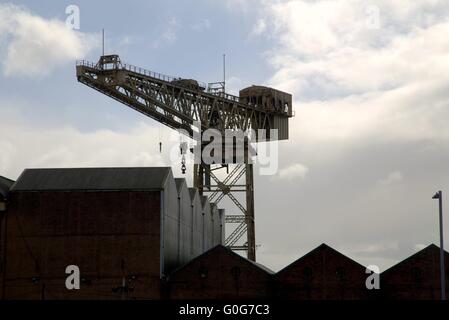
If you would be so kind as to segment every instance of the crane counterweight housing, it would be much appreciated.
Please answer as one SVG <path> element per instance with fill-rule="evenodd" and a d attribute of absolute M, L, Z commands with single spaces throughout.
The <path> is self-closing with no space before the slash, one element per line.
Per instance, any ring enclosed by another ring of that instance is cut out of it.
<path fill-rule="evenodd" d="M 239 97 L 240 102 L 253 105 L 271 114 L 272 129 L 278 129 L 278 139 L 281 140 L 288 139 L 288 119 L 293 116 L 292 105 L 292 95 L 270 87 L 253 85 L 253 86 L 240 90 Z"/>

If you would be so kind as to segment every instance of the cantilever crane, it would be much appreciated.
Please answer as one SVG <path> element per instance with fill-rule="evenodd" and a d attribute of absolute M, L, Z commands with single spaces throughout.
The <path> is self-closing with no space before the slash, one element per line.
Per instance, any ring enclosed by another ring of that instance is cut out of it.
<path fill-rule="evenodd" d="M 118 55 L 101 56 L 98 63 L 83 61 L 77 61 L 76 72 L 78 81 L 174 129 L 182 129 L 191 138 L 195 138 L 194 123 L 200 123 L 200 132 L 213 128 L 224 134 L 226 130 L 252 130 L 265 129 L 269 133 L 271 129 L 278 129 L 278 139 L 288 139 L 288 120 L 292 115 L 292 95 L 270 88 L 257 86 L 253 86 L 240 91 L 240 97 L 234 96 L 193 80 L 170 77 L 130 65 L 122 64 Z M 208 165 L 203 162 L 194 165 L 194 186 L 198 188 L 201 194 L 208 192 L 210 201 L 218 203 L 227 195 L 243 214 L 226 216 L 226 223 L 234 223 L 238 225 L 225 240 L 225 244 L 234 250 L 246 250 L 248 258 L 255 261 L 254 193 L 253 172 L 253 164 L 248 161 L 249 143 L 245 139 L 245 162 L 234 164 L 234 168 L 229 173 L 229 163 Z M 228 170 L 224 179 L 220 180 L 214 171 L 224 167 Z M 232 192 L 245 192 L 246 200 L 243 205 Z M 248 241 L 240 245 L 236 245 L 246 232 Z M 276 138 L 268 136 L 268 140 Z M 244 183 L 239 182 L 244 179 Z"/>

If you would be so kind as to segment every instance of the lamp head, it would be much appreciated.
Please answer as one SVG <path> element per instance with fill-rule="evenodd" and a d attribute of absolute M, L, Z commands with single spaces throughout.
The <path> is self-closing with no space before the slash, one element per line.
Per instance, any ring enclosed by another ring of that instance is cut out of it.
<path fill-rule="evenodd" d="M 431 198 L 434 199 L 440 199 L 441 193 L 441 191 L 439 191 Z"/>

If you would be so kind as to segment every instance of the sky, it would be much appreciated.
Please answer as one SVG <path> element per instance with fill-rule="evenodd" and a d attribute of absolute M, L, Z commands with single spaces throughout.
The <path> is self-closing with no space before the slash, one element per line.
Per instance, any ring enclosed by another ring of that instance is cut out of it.
<path fill-rule="evenodd" d="M 431 198 L 437 190 L 443 190 L 444 201 L 449 189 L 449 3 L 445 0 L 358 0 L 278 1 L 256 0 L 116 1 L 1 1 L 0 5 L 0 175 L 16 179 L 24 168 L 47 167 L 128 166 L 172 166 L 175 176 L 181 176 L 179 163 L 171 163 L 167 148 L 180 139 L 171 130 L 105 96 L 78 83 L 75 76 L 75 60 L 82 59 L 96 62 L 101 54 L 101 29 L 106 29 L 105 50 L 107 54 L 118 53 L 124 62 L 169 75 L 192 78 L 205 82 L 216 82 L 222 79 L 222 54 L 226 53 L 227 65 L 227 90 L 236 95 L 241 88 L 254 84 L 271 86 L 292 94 L 295 117 L 290 120 L 290 140 L 279 142 L 279 170 L 272 176 L 255 175 L 257 260 L 271 269 L 279 270 L 322 243 L 326 243 L 364 265 L 378 265 L 382 271 L 431 243 L 439 244 L 437 203 Z M 80 12 L 80 30 L 68 29 L 66 7 L 75 4 Z M 159 141 L 163 142 L 163 153 L 159 153 Z M 449 232 L 447 230 L 445 246 L 449 246 Z M 449 230 L 449 218 L 445 219 L 445 229 Z"/>

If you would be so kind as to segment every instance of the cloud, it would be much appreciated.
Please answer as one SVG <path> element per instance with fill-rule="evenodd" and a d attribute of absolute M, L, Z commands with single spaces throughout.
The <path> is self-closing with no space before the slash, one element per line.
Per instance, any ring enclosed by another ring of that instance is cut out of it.
<path fill-rule="evenodd" d="M 400 139 L 408 140 L 438 137 L 449 139 L 449 127 L 442 121 L 449 105 L 449 39 L 442 35 L 449 34 L 449 4 L 445 1 L 415 1 L 411 4 L 400 1 L 376 1 L 379 14 L 379 29 L 369 27 L 369 7 L 365 1 L 349 1 L 288 1 L 267 5 L 262 20 L 269 24 L 260 36 L 268 36 L 278 42 L 276 49 L 268 52 L 268 61 L 276 70 L 267 84 L 294 94 L 296 117 L 293 121 L 293 136 L 316 140 L 359 139 L 366 137 L 389 140 Z M 260 29 L 260 20 L 256 21 L 254 30 Z"/>
<path fill-rule="evenodd" d="M 177 32 L 180 27 L 180 23 L 176 17 L 171 17 L 168 22 L 167 28 L 165 30 L 162 34 L 162 38 L 168 43 L 170 44 L 174 43 L 177 39 Z"/>
<path fill-rule="evenodd" d="M 210 29 L 211 25 L 211 23 L 209 19 L 203 19 L 203 20 L 199 22 L 192 25 L 192 29 L 198 32 L 202 32 L 206 30 Z"/>
<path fill-rule="evenodd" d="M 290 165 L 287 167 L 279 170 L 277 177 L 278 178 L 282 180 L 292 181 L 295 180 L 300 179 L 304 179 L 305 177 L 308 173 L 309 172 L 309 168 L 300 163 L 297 163 Z"/>
<path fill-rule="evenodd" d="M 107 129 L 96 130 L 91 132 L 83 132 L 68 125 L 49 128 L 36 128 L 24 123 L 19 118 L 1 126 L 0 128 L 0 175 L 15 179 L 26 168 L 53 167 L 93 167 L 116 166 L 172 166 L 175 174 L 180 176 L 180 159 L 174 158 L 173 154 L 179 155 L 179 134 L 173 133 L 164 139 L 163 153 L 159 152 L 158 128 L 139 122 L 128 131 L 122 132 L 117 132 Z"/>
<path fill-rule="evenodd" d="M 403 180 L 403 176 L 401 172 L 399 171 L 396 171 L 389 173 L 387 177 L 382 179 L 378 180 L 378 184 L 381 185 L 385 186 L 394 184 L 402 181 Z"/>
<path fill-rule="evenodd" d="M 259 19 L 253 27 L 253 28 L 250 34 L 252 36 L 258 36 L 262 34 L 266 31 L 267 27 L 267 25 L 264 19 Z"/>
<path fill-rule="evenodd" d="M 443 168 L 449 157 L 449 129 L 447 125 L 449 105 L 449 37 L 449 2 L 441 0 L 393 1 L 381 0 L 373 2 L 359 0 L 311 1 L 292 1 L 260 2 L 260 10 L 252 14 L 253 28 L 247 31 L 249 36 L 256 36 L 271 43 L 264 55 L 273 72 L 265 84 L 293 94 L 293 106 L 296 116 L 289 121 L 290 139 L 279 144 L 279 155 L 284 163 L 295 163 L 300 159 L 301 163 L 313 164 L 313 175 L 307 175 L 307 183 L 291 184 L 287 189 L 280 178 L 264 181 L 271 186 L 258 191 L 258 241 L 270 244 L 271 252 L 258 254 L 261 259 L 279 259 L 273 252 L 282 249 L 283 256 L 288 257 L 300 249 L 305 253 L 320 243 L 325 242 L 339 249 L 347 250 L 349 255 L 364 264 L 377 264 L 383 269 L 414 253 L 416 244 L 429 244 L 439 239 L 436 233 L 437 217 L 431 214 L 434 205 L 429 198 L 437 188 L 448 188 L 448 171 Z M 283 212 L 283 220 L 274 222 L 269 219 L 271 212 Z M 255 35 L 260 20 L 265 21 L 264 31 Z M 290 177 L 286 168 L 281 170 L 284 177 Z M 394 192 L 383 186 L 389 185 L 395 188 Z M 276 201 L 272 201 L 272 194 L 276 194 Z M 272 230 L 278 230 L 274 239 Z"/>
<path fill-rule="evenodd" d="M 39 76 L 46 75 L 58 67 L 74 60 L 85 57 L 91 50 L 97 46 L 98 35 L 74 31 L 66 27 L 65 22 L 55 19 L 45 19 L 30 12 L 24 8 L 9 4 L 0 4 L 0 56 L 2 59 L 2 67 L 4 76 Z"/>

